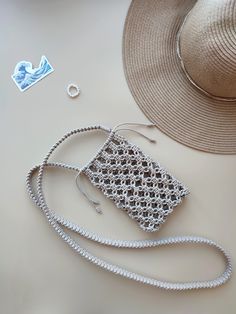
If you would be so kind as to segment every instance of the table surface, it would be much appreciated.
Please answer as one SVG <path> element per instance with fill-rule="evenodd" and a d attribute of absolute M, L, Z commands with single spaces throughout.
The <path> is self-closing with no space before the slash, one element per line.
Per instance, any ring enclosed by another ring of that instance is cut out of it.
<path fill-rule="evenodd" d="M 29 200 L 25 187 L 25 179 L 29 169 L 42 161 L 50 147 L 67 131 L 85 126 L 99 124 L 111 126 L 127 121 L 144 123 L 148 121 L 133 100 L 124 76 L 122 61 L 122 31 L 130 0 L 112 1 L 105 0 L 73 1 L 33 1 L 1 0 L 0 23 L 3 35 L 1 43 L 1 124 L 2 144 L 0 158 L 1 164 L 0 293 L 1 312 L 5 314 L 11 313 L 26 314 L 113 313 L 182 313 L 234 314 L 236 306 L 236 280 L 234 275 L 226 285 L 216 289 L 186 292 L 170 292 L 139 284 L 101 270 L 81 258 L 60 240 L 50 227 L 41 211 Z M 227 156 L 204 153 L 184 146 L 172 140 L 155 128 L 144 132 L 158 141 L 156 145 L 147 142 L 133 133 L 125 133 L 128 137 L 189 187 L 191 193 L 171 216 L 158 233 L 146 234 L 122 212 L 96 190 L 87 184 L 87 189 L 101 201 L 104 213 L 99 216 L 76 188 L 74 174 L 60 170 L 48 172 L 44 184 L 48 203 L 58 212 L 91 230 L 111 238 L 134 239 L 190 234 L 208 237 L 221 244 L 231 255 L 235 269 L 236 248 L 235 244 L 236 232 L 235 190 L 236 182 L 236 156 Z M 103 247 L 78 237 L 80 243 L 96 255 L 123 266 L 157 278 L 172 280 L 208 279 L 217 275 L 225 267 L 221 258 L 214 250 L 203 247 L 187 246 L 133 251 Z M 56 71 L 22 94 L 11 79 L 16 62 L 27 59 L 37 66 L 42 55 L 46 55 Z M 52 159 L 76 165 L 82 165 L 93 155 L 104 140 L 103 134 L 76 137 L 59 150 Z M 81 96 L 71 100 L 66 93 L 66 87 L 72 81 L 81 87 Z"/>

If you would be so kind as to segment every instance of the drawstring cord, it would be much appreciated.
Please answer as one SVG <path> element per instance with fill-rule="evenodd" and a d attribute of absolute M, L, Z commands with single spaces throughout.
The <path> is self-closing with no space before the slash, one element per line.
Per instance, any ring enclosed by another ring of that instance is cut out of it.
<path fill-rule="evenodd" d="M 86 192 L 85 191 L 82 187 L 80 177 L 81 179 L 81 170 L 76 176 L 75 183 L 76 181 L 76 185 L 78 189 L 87 199 L 92 205 L 95 209 L 97 213 L 101 214 L 102 213 L 102 209 L 100 207 L 100 202 L 94 199 Z"/>
<path fill-rule="evenodd" d="M 133 123 L 127 122 L 125 123 L 121 123 L 117 125 L 112 129 L 115 130 L 121 126 L 125 125 L 136 126 L 143 126 L 148 128 L 152 128 L 156 126 L 153 124 L 137 123 Z"/>
<path fill-rule="evenodd" d="M 113 134 L 114 133 L 116 133 L 120 131 L 131 131 L 136 133 L 143 137 L 147 140 L 152 143 L 156 143 L 156 140 L 152 139 L 140 132 L 134 129 L 130 128 L 123 128 L 119 129 L 120 126 L 126 126 L 124 125 L 131 126 L 140 126 L 148 128 L 152 128 L 156 126 L 153 124 L 134 123 L 122 123 L 117 125 L 112 129 Z"/>
<path fill-rule="evenodd" d="M 151 138 L 150 138 L 142 133 L 136 130 L 129 128 L 123 128 L 119 129 L 113 132 L 116 133 L 119 131 L 131 131 L 138 134 L 139 135 L 147 140 L 152 143 L 156 143 L 156 140 L 155 140 Z"/>

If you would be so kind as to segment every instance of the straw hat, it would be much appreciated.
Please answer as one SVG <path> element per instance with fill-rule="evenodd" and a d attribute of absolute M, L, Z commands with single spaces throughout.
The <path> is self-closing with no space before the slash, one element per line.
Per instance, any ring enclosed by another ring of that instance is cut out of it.
<path fill-rule="evenodd" d="M 131 91 L 138 105 L 149 119 L 156 124 L 158 128 L 174 139 L 188 146 L 201 150 L 215 153 L 232 154 L 236 153 L 236 0 L 147 0 L 135 0 L 131 3 L 126 20 L 123 38 L 123 58 L 126 78 Z"/>

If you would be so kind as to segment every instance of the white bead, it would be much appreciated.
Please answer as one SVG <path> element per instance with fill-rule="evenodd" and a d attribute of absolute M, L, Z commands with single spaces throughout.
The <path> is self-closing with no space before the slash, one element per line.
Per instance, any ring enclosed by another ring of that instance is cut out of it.
<path fill-rule="evenodd" d="M 68 95 L 72 98 L 73 98 L 77 97 L 80 93 L 80 89 L 76 84 L 72 83 L 71 83 L 67 86 L 66 90 Z"/>

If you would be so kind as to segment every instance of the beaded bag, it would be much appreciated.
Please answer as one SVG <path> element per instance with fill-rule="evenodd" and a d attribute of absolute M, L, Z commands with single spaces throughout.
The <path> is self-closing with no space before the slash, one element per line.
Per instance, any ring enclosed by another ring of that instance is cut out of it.
<path fill-rule="evenodd" d="M 209 239 L 197 236 L 181 236 L 156 239 L 132 240 L 109 239 L 87 230 L 75 223 L 59 215 L 48 206 L 43 189 L 43 179 L 46 168 L 57 167 L 77 172 L 76 181 L 78 187 L 81 191 L 95 207 L 97 211 L 101 212 L 100 203 L 89 196 L 81 187 L 80 174 L 86 175 L 94 186 L 98 187 L 109 199 L 113 200 L 117 207 L 125 211 L 143 230 L 151 232 L 158 230 L 165 221 L 167 217 L 188 193 L 187 188 L 156 162 L 149 157 L 139 148 L 116 132 L 127 129 L 115 128 L 111 129 L 100 126 L 94 126 L 73 130 L 65 135 L 53 145 L 41 164 L 32 168 L 29 172 L 27 178 L 27 188 L 30 196 L 37 206 L 42 210 L 50 224 L 60 237 L 77 253 L 92 263 L 110 272 L 142 283 L 169 290 L 184 290 L 206 288 L 213 288 L 221 285 L 228 281 L 232 273 L 232 265 L 229 255 L 220 245 Z M 174 282 L 161 280 L 136 273 L 95 256 L 81 246 L 78 240 L 66 232 L 67 229 L 99 244 L 119 248 L 142 249 L 150 247 L 158 247 L 167 245 L 193 243 L 194 244 L 203 244 L 214 248 L 223 256 L 226 266 L 224 272 L 214 279 L 198 281 Z M 49 161 L 52 154 L 66 139 L 80 132 L 101 130 L 109 133 L 108 139 L 94 157 L 82 169 L 75 166 Z M 37 188 L 34 192 L 32 178 L 37 171 Z M 150 141 L 155 142 L 134 129 L 129 129 L 136 132 Z"/>

